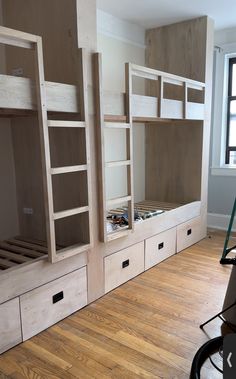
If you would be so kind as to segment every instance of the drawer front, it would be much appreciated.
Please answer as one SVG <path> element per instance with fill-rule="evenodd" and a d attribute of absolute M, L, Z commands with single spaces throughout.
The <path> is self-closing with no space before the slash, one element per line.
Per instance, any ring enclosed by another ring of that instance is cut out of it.
<path fill-rule="evenodd" d="M 0 305 L 0 354 L 7 350 L 18 344 L 18 343 L 22 342 L 22 337 L 20 319 L 20 315 L 19 298 L 17 298 Z"/>
<path fill-rule="evenodd" d="M 180 225 L 177 228 L 177 252 L 179 252 L 192 245 L 196 243 L 200 240 L 201 236 L 201 219 L 202 218 L 198 217 Z"/>
<path fill-rule="evenodd" d="M 176 253 L 176 228 L 172 228 L 172 229 L 166 231 L 145 240 L 145 269 L 146 270 L 153 266 L 157 264 Z"/>
<path fill-rule="evenodd" d="M 22 323 L 23 340 L 26 340 L 71 314 L 87 304 L 87 276 L 86 267 L 82 268 L 40 287 L 25 294 L 20 296 Z"/>
<path fill-rule="evenodd" d="M 125 282 L 136 276 L 144 271 L 144 242 L 141 242 L 104 258 L 105 272 L 105 291 L 106 293 Z"/>

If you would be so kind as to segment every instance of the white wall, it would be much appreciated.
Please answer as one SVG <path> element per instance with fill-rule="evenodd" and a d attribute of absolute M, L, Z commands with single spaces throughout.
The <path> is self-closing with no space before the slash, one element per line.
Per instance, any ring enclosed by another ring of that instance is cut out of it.
<path fill-rule="evenodd" d="M 236 168 L 231 170 L 224 167 L 224 154 L 221 156 L 221 146 L 225 144 L 225 138 L 224 127 L 222 128 L 225 121 L 224 112 L 224 108 L 222 105 L 224 80 L 223 71 L 225 54 L 231 52 L 236 52 L 236 28 L 215 31 L 215 45 L 221 48 L 215 50 L 215 66 L 213 84 L 213 103 L 212 120 L 211 143 L 211 155 L 209 177 L 208 200 L 208 226 L 217 227 L 225 229 L 227 228 L 235 196 L 236 196 Z"/>
<path fill-rule="evenodd" d="M 103 76 L 103 83 L 104 89 L 117 92 L 124 92 L 125 88 L 125 62 L 131 62 L 145 66 L 145 48 L 144 44 L 145 38 L 145 30 L 137 26 L 118 19 L 98 10 L 98 51 L 102 52 Z M 145 199 L 145 129 L 144 125 L 138 124 L 134 124 L 134 179 L 135 201 L 139 201 Z M 121 130 L 115 131 L 106 131 L 105 142 L 105 157 L 106 161 L 122 160 L 126 159 L 125 142 L 125 132 Z M 127 185 L 125 168 L 111 168 L 106 170 L 106 186 L 107 198 L 112 198 L 122 196 L 127 194 Z M 144 83 L 137 83 L 135 90 L 142 94 L 144 88 Z"/>

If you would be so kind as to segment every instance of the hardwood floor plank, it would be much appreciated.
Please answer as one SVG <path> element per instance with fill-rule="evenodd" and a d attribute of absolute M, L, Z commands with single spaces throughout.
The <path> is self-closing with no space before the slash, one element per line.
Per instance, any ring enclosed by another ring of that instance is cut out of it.
<path fill-rule="evenodd" d="M 199 325 L 221 310 L 231 268 L 232 267 L 219 265 L 219 261 L 226 233 L 211 231 L 209 236 L 197 244 L 173 256 L 111 292 L 95 302 L 26 342 L 0 356 L 0 374 L 12 379 L 70 379 L 74 378 L 85 379 L 137 379 L 141 378 L 154 379 L 188 379 L 193 357 L 198 348 L 210 338 L 220 335 L 222 322 L 218 319 L 206 326 L 205 331 L 200 330 Z M 218 373 L 208 361 L 202 370 L 201 379 L 222 379 L 222 375 Z M 216 359 L 220 364 L 220 357 Z"/>

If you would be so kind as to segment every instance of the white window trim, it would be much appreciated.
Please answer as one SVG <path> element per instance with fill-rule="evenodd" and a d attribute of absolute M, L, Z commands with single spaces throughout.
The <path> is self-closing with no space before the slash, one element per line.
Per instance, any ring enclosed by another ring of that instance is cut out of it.
<path fill-rule="evenodd" d="M 236 176 L 236 165 L 229 165 L 225 164 L 226 135 L 227 109 L 227 101 L 228 79 L 228 70 L 229 58 L 236 57 L 236 43 L 232 43 L 230 44 L 225 44 L 215 51 L 215 70 L 214 77 L 213 100 L 213 106 L 212 121 L 213 125 L 212 134 L 212 159 L 211 174 L 221 176 Z"/>

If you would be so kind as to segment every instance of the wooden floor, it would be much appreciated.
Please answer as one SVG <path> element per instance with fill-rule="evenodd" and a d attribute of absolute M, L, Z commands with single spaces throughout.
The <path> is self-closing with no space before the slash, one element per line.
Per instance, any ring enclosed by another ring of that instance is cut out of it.
<path fill-rule="evenodd" d="M 63 379 L 72 378 L 90 379 L 94 378 L 101 379 L 106 378 L 129 379 L 147 378 L 188 379 L 192 360 L 196 351 L 209 337 L 212 338 L 221 334 L 220 321 L 216 321 L 206 327 L 207 335 L 199 329 L 199 324 L 213 315 L 221 309 L 231 268 L 219 265 L 219 257 L 222 250 L 224 234 L 213 233 L 206 239 L 144 273 L 68 318 L 28 341 L 3 354 L 0 358 L 0 378 L 24 379 L 57 378 Z M 208 362 L 204 370 L 203 378 L 208 379 L 222 378 Z"/>

